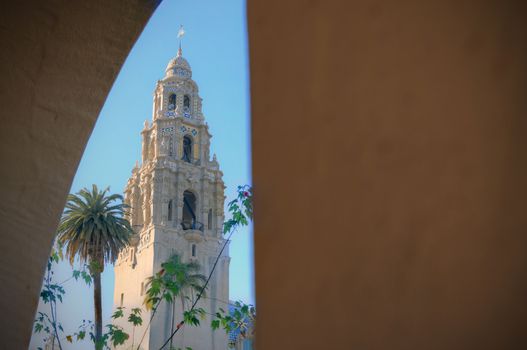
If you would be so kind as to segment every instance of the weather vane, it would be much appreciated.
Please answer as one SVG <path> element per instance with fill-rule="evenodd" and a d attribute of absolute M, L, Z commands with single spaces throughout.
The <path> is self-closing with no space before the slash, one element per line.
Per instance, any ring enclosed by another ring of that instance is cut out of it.
<path fill-rule="evenodd" d="M 177 38 L 179 39 L 179 53 L 181 53 L 181 45 L 182 39 L 185 34 L 185 29 L 184 31 L 183 25 L 180 25 L 180 27 L 177 34 Z"/>

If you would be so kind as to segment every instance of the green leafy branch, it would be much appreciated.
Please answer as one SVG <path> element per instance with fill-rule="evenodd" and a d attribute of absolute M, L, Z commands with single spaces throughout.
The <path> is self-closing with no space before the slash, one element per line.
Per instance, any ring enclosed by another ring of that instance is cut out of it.
<path fill-rule="evenodd" d="M 133 325 L 132 336 L 132 343 L 131 348 L 132 350 L 134 346 L 135 332 L 135 328 L 142 325 L 143 321 L 140 315 L 141 315 L 142 310 L 139 308 L 132 308 L 130 314 L 127 321 Z"/>
<path fill-rule="evenodd" d="M 234 347 L 238 337 L 244 339 L 250 336 L 254 335 L 256 323 L 256 310 L 254 305 L 246 304 L 241 301 L 237 301 L 233 304 L 234 308 L 231 312 L 227 312 L 223 309 L 219 307 L 219 312 L 216 312 L 215 317 L 211 322 L 211 327 L 214 331 L 220 328 L 220 327 L 224 329 L 226 333 L 232 333 L 236 335 L 236 339 L 229 343 L 229 347 Z"/>
<path fill-rule="evenodd" d="M 184 311 L 184 323 L 187 324 L 194 326 L 199 326 L 200 324 L 200 319 L 202 320 L 205 318 L 206 314 L 205 310 L 202 308 L 195 308 L 188 311 Z"/>
<path fill-rule="evenodd" d="M 125 333 L 122 327 L 113 324 L 109 324 L 105 326 L 109 330 L 103 334 L 102 339 L 103 344 L 107 347 L 108 350 L 112 349 L 107 345 L 108 341 L 110 342 L 113 347 L 124 344 L 129 338 L 129 334 Z M 140 308 L 132 308 L 130 313 L 127 319 L 127 321 L 133 325 L 133 331 L 135 334 L 135 327 L 142 325 L 141 310 Z M 114 313 L 113 312 L 112 319 L 114 320 L 125 317 L 125 307 L 118 307 Z"/>
<path fill-rule="evenodd" d="M 235 199 L 228 203 L 228 210 L 231 214 L 231 218 L 225 221 L 223 229 L 224 234 L 228 233 L 240 226 L 246 226 L 249 224 L 249 220 L 252 220 L 253 216 L 253 192 L 252 187 L 248 185 L 238 186 L 237 191 L 237 195 Z"/>
<path fill-rule="evenodd" d="M 58 246 L 57 249 L 53 248 L 46 266 L 46 271 L 40 296 L 44 304 L 49 304 L 51 316 L 43 312 L 38 312 L 38 315 L 34 322 L 34 329 L 35 333 L 45 332 L 47 335 L 44 341 L 48 341 L 51 336 L 52 344 L 53 347 L 56 339 L 59 350 L 62 350 L 62 344 L 60 340 L 61 334 L 64 330 L 61 324 L 58 320 L 57 307 L 57 301 L 62 303 L 65 291 L 61 284 L 55 282 L 54 277 L 53 265 L 58 263 L 62 258 L 62 253 L 61 246 Z"/>
<path fill-rule="evenodd" d="M 72 335 L 70 335 L 66 336 L 66 340 L 70 343 L 73 343 L 74 339 L 76 341 L 81 341 L 85 339 L 87 333 L 89 328 L 93 327 L 93 323 L 91 321 L 83 320 L 83 321 L 80 327 L 79 325 L 79 330 Z"/>
<path fill-rule="evenodd" d="M 83 320 L 83 324 L 79 327 L 79 331 L 66 337 L 68 342 L 73 343 L 74 340 L 79 341 L 85 339 L 86 335 L 88 334 L 92 342 L 97 346 L 109 350 L 125 343 L 129 338 L 129 334 L 125 332 L 123 328 L 114 324 L 107 324 L 105 327 L 107 330 L 98 341 L 94 332 L 94 323 L 91 321 Z M 137 308 L 133 308 L 128 317 L 127 321 L 133 325 L 133 329 L 135 332 L 135 327 L 142 324 L 141 309 Z M 125 307 L 118 307 L 110 317 L 115 320 L 125 317 Z"/>
<path fill-rule="evenodd" d="M 178 255 L 173 255 L 169 260 L 161 264 L 161 270 L 147 279 L 146 287 L 147 289 L 144 303 L 147 309 L 152 311 L 149 322 L 137 347 L 138 350 L 142 342 L 151 323 L 162 300 L 174 306 L 174 299 L 180 296 L 183 312 L 185 312 L 185 300 L 188 299 L 187 292 L 197 291 L 201 291 L 205 288 L 204 283 L 206 279 L 204 275 L 197 273 L 202 267 L 196 262 L 183 263 Z M 199 325 L 199 319 L 194 311 L 187 314 L 187 319 L 191 325 Z M 172 331 L 176 321 L 172 318 Z"/>
<path fill-rule="evenodd" d="M 121 327 L 111 324 L 106 325 L 107 331 L 100 340 L 96 342 L 94 331 L 94 322 L 87 320 L 83 321 L 77 332 L 64 336 L 60 336 L 65 332 L 62 326 L 58 319 L 56 309 L 57 302 L 62 303 L 66 292 L 63 286 L 66 282 L 72 279 L 78 280 L 81 279 L 89 286 L 93 281 L 90 271 L 100 267 L 85 264 L 81 270 L 73 270 L 71 277 L 62 282 L 58 283 L 54 281 L 54 274 L 53 267 L 63 259 L 61 246 L 57 244 L 57 247 L 53 248 L 47 263 L 46 272 L 40 296 L 44 304 L 50 304 L 50 314 L 39 311 L 34 322 L 34 329 L 35 333 L 46 333 L 47 335 L 44 341 L 52 340 L 52 348 L 56 341 L 59 349 L 63 349 L 61 340 L 65 340 L 70 343 L 84 340 L 88 334 L 92 341 L 102 348 L 111 349 L 108 343 L 114 347 L 121 345 L 130 337 Z M 142 325 L 141 308 L 133 308 L 128 317 L 128 322 L 133 325 L 133 330 L 135 333 L 135 327 Z M 124 308 L 121 307 L 116 310 L 112 316 L 114 320 L 124 317 Z"/>
<path fill-rule="evenodd" d="M 91 285 L 92 281 L 92 277 L 90 273 L 87 271 L 88 267 L 89 266 L 85 265 L 83 270 L 73 270 L 73 276 L 72 276 L 76 281 L 80 278 L 89 286 Z"/>
<path fill-rule="evenodd" d="M 44 312 L 38 312 L 34 324 L 34 329 L 35 333 L 45 333 L 48 335 L 44 338 L 44 342 L 51 340 L 54 347 L 55 340 L 59 349 L 63 349 L 61 339 L 70 342 L 75 338 L 71 335 L 61 336 L 64 332 L 62 325 L 58 320 L 57 307 L 57 302 L 62 303 L 66 293 L 64 286 L 66 282 L 72 279 L 79 280 L 77 279 L 82 278 L 88 286 L 92 281 L 91 275 L 87 271 L 87 265 L 81 270 L 74 270 L 71 277 L 59 283 L 54 280 L 54 274 L 53 267 L 63 260 L 63 247 L 60 242 L 56 242 L 53 247 L 46 266 L 46 271 L 40 296 L 41 299 L 44 304 L 49 304 L 50 308 L 50 315 Z M 83 333 L 79 333 L 81 338 L 84 338 Z"/>
<path fill-rule="evenodd" d="M 228 235 L 219 253 L 216 258 L 205 284 L 198 294 L 189 311 L 191 311 L 195 309 L 198 302 L 202 296 L 214 272 L 220 258 L 233 233 L 237 230 L 238 227 L 247 226 L 253 217 L 253 191 L 252 186 L 247 185 L 237 187 L 237 195 L 235 199 L 228 203 L 228 210 L 232 216 L 224 223 L 223 232 Z M 160 348 L 161 350 L 170 343 L 175 335 L 186 321 L 183 319 Z"/>

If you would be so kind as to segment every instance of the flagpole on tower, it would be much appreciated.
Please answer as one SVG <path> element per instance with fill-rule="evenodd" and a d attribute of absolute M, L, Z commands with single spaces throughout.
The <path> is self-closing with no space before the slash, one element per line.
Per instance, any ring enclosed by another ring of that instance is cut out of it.
<path fill-rule="evenodd" d="M 178 56 L 182 56 L 182 49 L 181 47 L 182 39 L 185 33 L 185 31 L 182 24 L 180 27 L 177 34 L 177 38 L 179 39 L 179 43 Z"/>

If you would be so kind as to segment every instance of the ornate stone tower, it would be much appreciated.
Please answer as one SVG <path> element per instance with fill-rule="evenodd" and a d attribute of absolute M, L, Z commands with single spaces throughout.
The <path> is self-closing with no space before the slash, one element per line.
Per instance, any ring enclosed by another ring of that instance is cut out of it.
<path fill-rule="evenodd" d="M 161 269 L 161 264 L 174 254 L 178 254 L 184 261 L 195 260 L 202 266 L 202 274 L 207 276 L 224 241 L 222 236 L 224 193 L 222 174 L 215 156 L 211 160 L 209 155 L 210 135 L 202 113 L 197 84 L 192 79 L 192 71 L 180 48 L 176 57 L 169 62 L 163 79 L 158 81 L 154 92 L 152 125 L 146 121 L 142 133 L 142 164 L 135 166 L 125 189 L 125 200 L 131 207 L 130 220 L 136 234 L 131 246 L 121 252 L 115 267 L 114 307 L 124 306 L 128 312 L 134 307 L 143 307 L 143 327 L 135 328 L 133 342 L 136 347 L 145 331 L 150 315 L 144 309 L 146 279 Z M 227 337 L 223 331 L 211 331 L 209 316 L 199 327 L 184 326 L 174 338 L 174 348 L 190 347 L 196 350 L 223 350 L 227 348 Z M 206 293 L 207 298 L 202 298 L 198 305 L 213 315 L 218 307 L 227 308 L 223 302 L 229 300 L 228 282 L 229 278 L 229 259 L 227 248 L 217 266 Z M 162 301 L 141 345 L 142 349 L 158 350 L 170 334 L 172 323 L 172 306 Z M 174 315 L 176 324 L 182 319 L 182 305 L 177 301 Z M 120 323 L 130 335 L 127 347 L 132 345 L 132 330 L 130 324 L 121 319 Z"/>

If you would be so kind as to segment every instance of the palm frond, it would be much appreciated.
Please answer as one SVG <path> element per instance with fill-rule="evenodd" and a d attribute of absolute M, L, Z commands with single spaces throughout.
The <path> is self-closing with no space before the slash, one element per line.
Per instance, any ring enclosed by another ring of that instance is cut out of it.
<path fill-rule="evenodd" d="M 92 261 L 113 263 L 117 258 L 120 250 L 129 244 L 129 240 L 133 232 L 130 224 L 125 217 L 127 205 L 122 203 L 123 197 L 118 194 L 106 195 L 110 188 L 99 190 L 97 186 L 93 185 L 91 190 L 84 188 L 77 193 L 68 195 L 66 206 L 57 231 L 57 237 L 59 242 L 64 245 L 68 259 L 72 264 L 76 256 L 83 262 Z"/>

